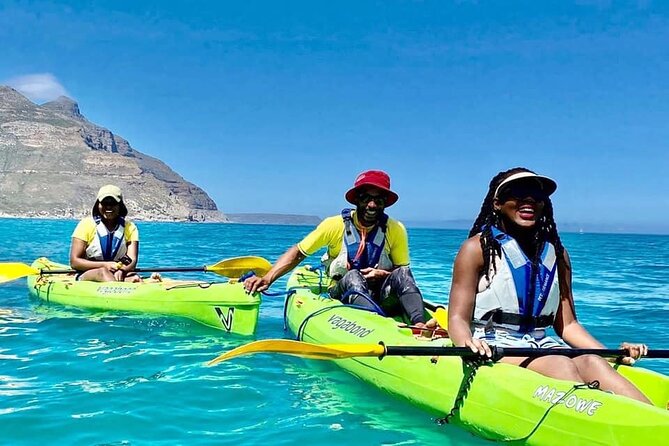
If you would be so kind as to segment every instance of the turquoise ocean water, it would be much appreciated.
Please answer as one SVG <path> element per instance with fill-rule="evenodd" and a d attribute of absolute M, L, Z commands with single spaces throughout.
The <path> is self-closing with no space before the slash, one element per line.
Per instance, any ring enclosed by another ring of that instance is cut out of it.
<path fill-rule="evenodd" d="M 406 444 L 481 445 L 490 444 L 456 428 L 436 425 L 431 416 L 367 385 L 328 362 L 281 356 L 255 355 L 209 368 L 202 364 L 222 352 L 254 339 L 290 337 L 283 329 L 282 298 L 264 297 L 257 335 L 253 338 L 228 336 L 185 319 L 123 314 L 93 313 L 55 305 L 45 305 L 29 297 L 24 279 L 0 285 L 0 443 L 5 444 L 262 444 L 303 444 L 340 445 L 343 440 L 364 444 Z M 669 236 L 641 235 L 563 234 L 563 241 L 571 255 L 575 271 L 574 286 L 578 316 L 582 323 L 609 347 L 616 347 L 621 340 L 642 341 L 658 348 L 669 348 Z M 141 238 L 140 266 L 197 266 L 240 255 L 262 255 L 272 261 L 312 228 L 306 227 L 201 224 L 139 223 Z M 0 262 L 17 261 L 28 263 L 43 255 L 66 263 L 74 221 L 0 219 Z M 452 262 L 466 231 L 423 229 L 409 229 L 412 267 L 426 299 L 446 303 Z M 643 360 L 640 365 L 669 374 L 669 361 Z M 285 287 L 285 277 L 271 289 L 278 292 Z M 181 277 L 204 278 L 200 273 Z"/>

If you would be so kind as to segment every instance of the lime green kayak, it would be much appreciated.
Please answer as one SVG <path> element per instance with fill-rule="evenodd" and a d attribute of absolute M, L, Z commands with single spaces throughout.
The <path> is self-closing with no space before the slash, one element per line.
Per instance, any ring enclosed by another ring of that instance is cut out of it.
<path fill-rule="evenodd" d="M 242 284 L 233 282 L 210 282 L 170 280 L 165 279 L 161 282 L 146 281 L 141 283 L 76 281 L 73 275 L 55 274 L 38 275 L 28 276 L 28 286 L 31 294 L 45 301 L 94 310 L 112 310 L 162 315 L 186 317 L 208 326 L 241 335 L 251 335 L 255 332 L 261 300 L 259 294 L 251 295 L 245 293 Z M 43 257 L 34 261 L 31 267 L 42 270 L 57 270 L 68 269 L 68 265 L 58 264 Z"/>
<path fill-rule="evenodd" d="M 636 384 L 654 402 L 653 406 L 567 381 L 552 379 L 520 367 L 499 363 L 474 366 L 458 357 L 441 357 L 434 361 L 424 356 L 389 356 L 382 359 L 365 357 L 335 360 L 337 364 L 368 383 L 397 396 L 477 435 L 490 440 L 517 441 L 521 444 L 536 445 L 647 445 L 669 442 L 669 377 L 640 367 L 619 366 L 619 371 Z M 285 312 L 288 328 L 302 341 L 319 344 L 375 344 L 417 346 L 452 346 L 449 338 L 429 339 L 415 337 L 410 328 L 402 328 L 398 321 L 367 311 L 345 306 L 325 294 L 317 273 L 299 267 L 289 278 Z"/>

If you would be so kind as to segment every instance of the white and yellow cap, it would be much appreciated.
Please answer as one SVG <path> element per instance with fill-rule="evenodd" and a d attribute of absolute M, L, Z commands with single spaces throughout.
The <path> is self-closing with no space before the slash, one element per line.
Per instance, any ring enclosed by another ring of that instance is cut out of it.
<path fill-rule="evenodd" d="M 97 195 L 97 200 L 100 201 L 104 200 L 104 198 L 111 197 L 119 203 L 123 201 L 123 197 L 122 192 L 120 188 L 114 185 L 106 185 L 101 187 Z"/>
<path fill-rule="evenodd" d="M 511 175 L 502 181 L 497 187 L 495 191 L 494 198 L 498 198 L 499 191 L 511 183 L 523 180 L 528 181 L 535 180 L 540 186 L 546 197 L 550 196 L 557 188 L 557 183 L 552 179 L 548 177 L 536 174 L 532 172 L 520 172 Z"/>

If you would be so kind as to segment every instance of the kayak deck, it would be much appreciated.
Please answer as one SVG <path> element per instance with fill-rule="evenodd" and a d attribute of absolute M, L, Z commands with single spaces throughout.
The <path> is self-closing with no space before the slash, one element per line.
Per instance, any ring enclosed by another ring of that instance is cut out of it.
<path fill-rule="evenodd" d="M 653 406 L 591 388 L 586 385 L 553 379 L 523 368 L 502 363 L 477 365 L 465 362 L 460 357 L 441 357 L 434 361 L 430 357 L 414 356 L 394 356 L 381 359 L 364 357 L 335 360 L 336 364 L 358 377 L 439 417 L 448 417 L 448 421 L 487 439 L 510 441 L 533 445 L 596 444 L 619 445 L 658 444 L 658 439 L 669 439 L 669 377 L 637 367 L 619 366 L 620 372 L 637 384 L 653 402 Z M 415 337 L 411 329 L 399 327 L 397 321 L 371 312 L 344 305 L 326 296 L 318 273 L 300 267 L 290 276 L 285 311 L 287 325 L 299 340 L 319 344 L 375 344 L 421 346 L 453 345 L 447 337 L 429 339 Z"/>
<path fill-rule="evenodd" d="M 259 294 L 250 295 L 245 292 L 242 284 L 234 282 L 208 282 L 175 280 L 147 281 L 141 283 L 76 281 L 73 274 L 43 274 L 28 277 L 28 286 L 30 294 L 46 302 L 55 303 L 93 310 L 109 310 L 186 317 L 210 327 L 241 335 L 251 335 L 255 332 L 261 300 Z M 41 258 L 32 263 L 32 267 L 43 271 L 68 269 L 67 265 L 58 264 L 45 258 Z"/>

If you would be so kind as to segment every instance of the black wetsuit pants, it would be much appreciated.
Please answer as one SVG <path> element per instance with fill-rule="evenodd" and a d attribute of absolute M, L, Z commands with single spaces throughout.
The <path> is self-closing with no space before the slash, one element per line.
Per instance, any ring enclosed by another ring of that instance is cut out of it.
<path fill-rule="evenodd" d="M 359 270 L 349 270 L 330 290 L 331 297 L 340 300 L 345 304 L 354 305 L 372 309 L 376 309 L 374 303 L 379 306 L 389 316 L 399 315 L 403 312 L 410 320 L 412 324 L 424 322 L 424 308 L 422 296 L 409 267 L 403 266 L 395 269 L 383 282 L 373 283 L 368 283 Z M 369 302 L 370 297 L 375 303 Z"/>

